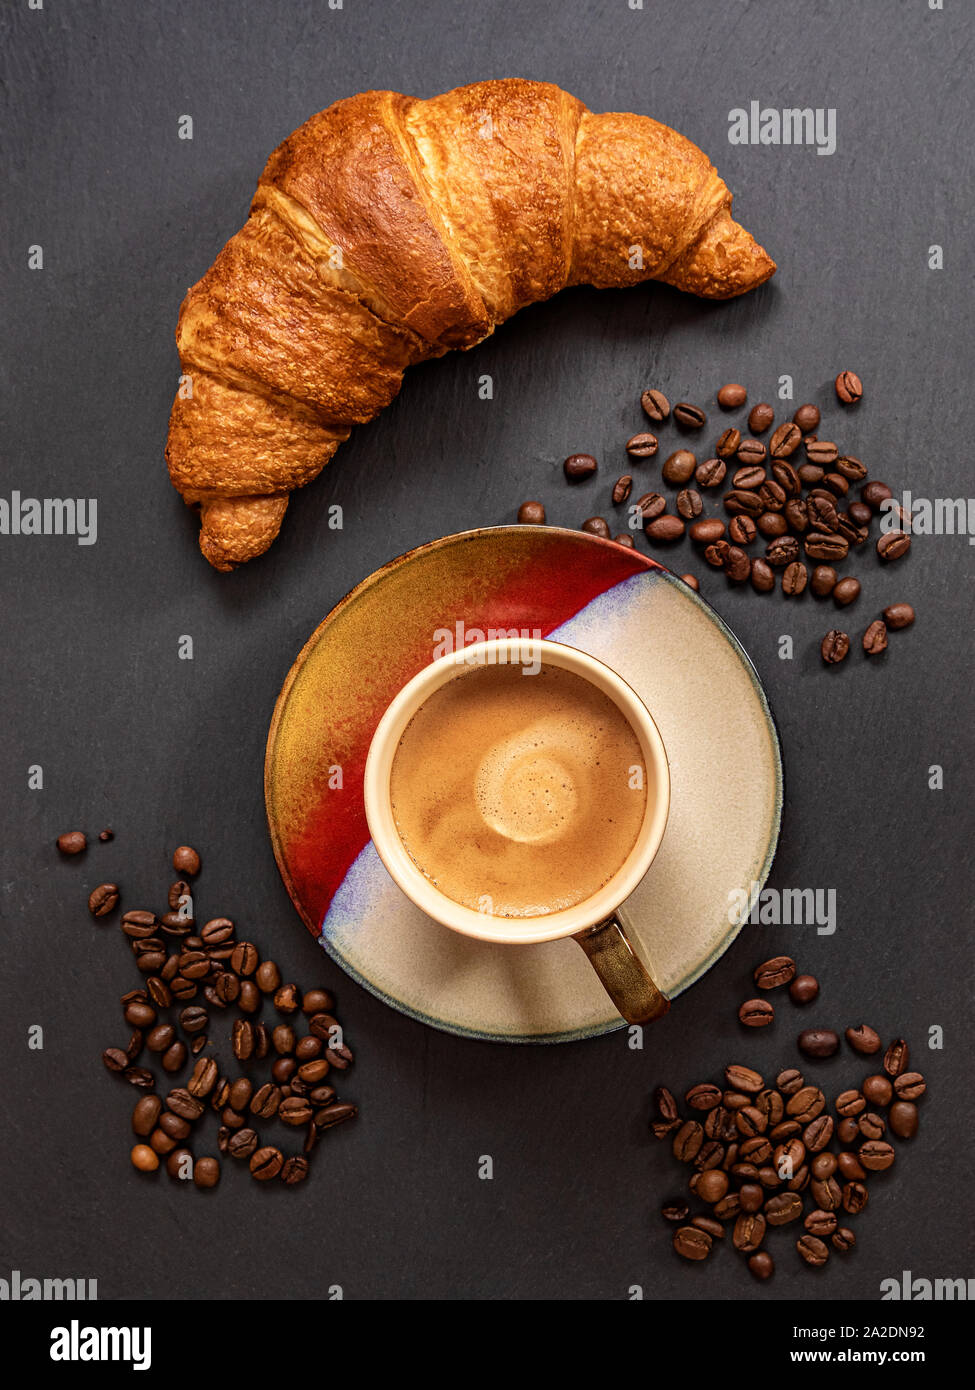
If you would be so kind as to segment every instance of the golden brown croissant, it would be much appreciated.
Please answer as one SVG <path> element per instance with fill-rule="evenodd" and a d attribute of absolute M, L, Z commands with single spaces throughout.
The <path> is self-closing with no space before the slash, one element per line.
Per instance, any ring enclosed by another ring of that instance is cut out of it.
<path fill-rule="evenodd" d="M 314 116 L 281 144 L 266 164 L 247 221 L 183 301 L 176 336 L 184 374 L 171 415 L 167 453 L 171 479 L 189 504 L 201 507 L 201 550 L 213 566 L 224 571 L 265 551 L 277 535 L 291 491 L 314 478 L 356 424 L 371 419 L 395 396 L 409 364 L 478 343 L 517 310 L 576 283 L 618 288 L 653 278 L 709 298 L 729 298 L 759 285 L 774 273 L 775 263 L 730 216 L 731 194 L 703 153 L 675 131 L 641 115 L 595 114 L 556 85 L 512 79 L 477 83 L 425 101 L 388 91 L 363 92 Z"/>

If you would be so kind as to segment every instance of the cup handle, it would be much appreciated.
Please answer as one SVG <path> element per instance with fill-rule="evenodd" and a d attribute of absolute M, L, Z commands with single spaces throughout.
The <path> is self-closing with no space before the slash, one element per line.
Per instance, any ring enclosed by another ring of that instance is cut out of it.
<path fill-rule="evenodd" d="M 621 1015 L 629 1023 L 640 1024 L 654 1020 L 669 1011 L 670 1002 L 658 988 L 632 946 L 618 918 L 613 914 L 603 921 L 576 934 L 574 938 L 582 947 L 601 982 Z"/>

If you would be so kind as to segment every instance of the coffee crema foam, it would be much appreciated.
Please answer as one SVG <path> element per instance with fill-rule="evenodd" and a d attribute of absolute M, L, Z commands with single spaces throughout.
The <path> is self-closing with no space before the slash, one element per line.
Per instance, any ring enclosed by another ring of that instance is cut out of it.
<path fill-rule="evenodd" d="M 474 910 L 505 918 L 545 916 L 585 901 L 606 884 L 627 859 L 639 835 L 647 804 L 647 770 L 637 735 L 614 701 L 577 673 L 550 664 L 529 675 L 517 664 L 476 667 L 462 672 L 435 691 L 411 719 L 398 744 L 389 776 L 392 808 L 400 839 L 417 868 L 446 896 Z"/>

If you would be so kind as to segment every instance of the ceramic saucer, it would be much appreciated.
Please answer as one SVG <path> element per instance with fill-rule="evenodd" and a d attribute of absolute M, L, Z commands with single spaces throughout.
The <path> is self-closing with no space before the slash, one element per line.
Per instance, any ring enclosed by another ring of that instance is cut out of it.
<path fill-rule="evenodd" d="M 611 666 L 637 691 L 654 716 L 666 746 L 672 778 L 672 805 L 665 839 L 652 867 L 621 912 L 663 992 L 673 999 L 724 953 L 739 930 L 729 906 L 734 891 L 765 883 L 777 842 L 782 806 L 782 765 L 777 733 L 759 678 L 736 638 L 709 606 L 677 577 L 647 557 L 609 541 L 558 528 L 518 526 L 483 529 L 444 538 L 402 556 L 360 583 L 317 627 L 286 677 L 271 723 L 265 766 L 266 805 L 274 852 L 287 889 L 306 925 L 345 972 L 394 1008 L 445 1031 L 497 1041 L 554 1042 L 596 1036 L 623 1026 L 578 946 L 571 939 L 530 946 L 494 946 L 458 935 L 425 917 L 392 882 L 369 840 L 362 798 L 362 772 L 374 728 L 399 687 L 453 643 L 518 632 L 578 646 Z"/>

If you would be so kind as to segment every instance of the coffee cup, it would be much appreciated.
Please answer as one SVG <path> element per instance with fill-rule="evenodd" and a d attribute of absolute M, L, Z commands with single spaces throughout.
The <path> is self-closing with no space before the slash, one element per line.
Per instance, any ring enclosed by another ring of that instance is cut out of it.
<path fill-rule="evenodd" d="M 505 638 L 471 644 L 431 662 L 398 692 L 381 718 L 371 742 L 364 773 L 364 804 L 372 842 L 396 884 L 426 915 L 451 930 L 490 943 L 517 946 L 571 937 L 579 943 L 617 1009 L 627 1022 L 644 1023 L 665 1013 L 670 1006 L 627 936 L 616 911 L 645 876 L 662 842 L 669 812 L 670 776 L 664 743 L 651 714 L 630 686 L 604 663 L 573 647 L 541 639 Z M 475 896 L 454 886 L 456 862 L 465 868 L 466 845 L 497 844 L 509 881 L 513 863 L 526 883 L 527 902 L 496 903 L 497 890 Z M 530 731 L 479 746 L 480 726 L 525 705 Z M 434 803 L 440 820 L 454 812 L 453 800 L 464 801 L 441 829 L 440 849 L 431 853 L 422 836 Z M 596 758 L 585 751 L 608 739 L 620 758 Z M 460 686 L 457 680 L 477 671 L 492 672 L 490 683 Z M 546 885 L 551 902 L 530 902 L 536 876 Z M 462 757 L 443 757 L 443 738 L 451 739 Z M 587 836 L 582 853 L 561 832 Z M 484 817 L 483 833 L 464 835 L 477 816 Z M 607 795 L 606 777 L 624 778 Z M 566 866 L 564 885 L 558 881 L 560 863 Z M 546 678 L 534 687 L 526 684 L 533 676 Z M 464 796 L 451 783 L 461 778 Z"/>

